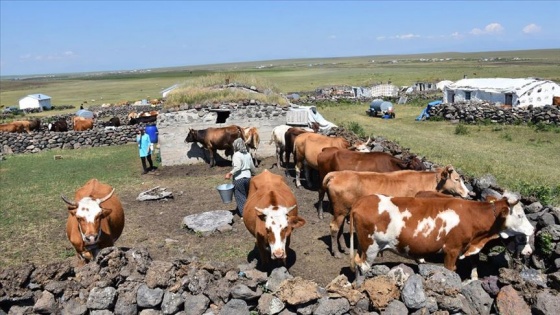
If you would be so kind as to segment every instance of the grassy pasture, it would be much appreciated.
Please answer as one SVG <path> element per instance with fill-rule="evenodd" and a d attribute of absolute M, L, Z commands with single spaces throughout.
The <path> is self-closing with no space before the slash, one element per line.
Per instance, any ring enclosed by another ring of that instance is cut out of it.
<path fill-rule="evenodd" d="M 390 80 L 397 85 L 408 85 L 418 81 L 431 81 L 437 79 L 459 80 L 465 74 L 470 77 L 539 77 L 560 81 L 560 49 L 535 51 L 458 54 L 443 54 L 295 60 L 256 63 L 186 67 L 139 73 L 86 75 L 70 75 L 58 78 L 11 80 L 0 80 L 0 104 L 6 106 L 16 105 L 19 98 L 29 94 L 42 93 L 52 96 L 54 105 L 72 104 L 77 107 L 86 100 L 90 104 L 115 103 L 120 101 L 160 97 L 160 91 L 166 87 L 215 72 L 243 73 L 259 76 L 271 82 L 283 93 L 313 90 L 324 85 L 364 85 Z M 367 104 L 353 105 L 342 104 L 319 106 L 319 110 L 324 117 L 340 125 L 355 123 L 361 126 L 367 134 L 392 140 L 438 164 L 452 164 L 466 174 L 477 177 L 489 173 L 496 177 L 500 186 L 519 191 L 526 195 L 533 193 L 548 193 L 553 204 L 560 206 L 560 167 L 560 134 L 557 129 L 543 132 L 528 126 L 474 125 L 465 126 L 467 134 L 455 134 L 457 126 L 444 121 L 432 122 L 418 122 L 414 120 L 425 104 L 396 105 L 396 119 L 386 120 L 366 116 Z M 47 237 L 49 231 L 57 231 L 59 239 L 64 239 L 63 230 L 55 228 L 66 218 L 66 211 L 60 199 L 60 193 L 71 195 L 73 191 L 91 177 L 110 183 L 119 191 L 134 191 L 141 183 L 136 147 L 132 145 L 117 147 L 106 147 L 64 151 L 56 150 L 30 155 L 11 156 L 0 162 L 0 242 L 3 254 L 0 258 L 0 267 L 36 258 L 32 248 L 37 247 L 49 248 L 53 246 Z M 33 234 L 33 244 L 5 247 L 7 239 L 21 233 Z M 456 58 L 448 62 L 426 63 L 413 58 Z M 62 252 L 55 248 L 50 248 L 55 258 L 74 254 L 72 250 Z M 520 58 L 520 60 L 480 62 L 479 58 L 497 58 Z M 255 69 L 259 64 L 275 64 L 272 68 Z M 64 154 L 64 160 L 53 160 L 55 154 Z M 402 60 L 395 64 L 386 62 L 395 59 Z"/>

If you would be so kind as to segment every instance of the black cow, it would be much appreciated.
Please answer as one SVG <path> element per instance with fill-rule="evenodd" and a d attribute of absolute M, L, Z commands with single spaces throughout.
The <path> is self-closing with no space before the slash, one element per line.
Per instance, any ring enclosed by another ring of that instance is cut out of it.
<path fill-rule="evenodd" d="M 52 123 L 49 123 L 48 128 L 49 131 L 64 132 L 68 131 L 68 125 L 66 121 L 66 120 L 61 118 L 61 119 L 58 120 Z"/>
<path fill-rule="evenodd" d="M 157 121 L 157 116 L 142 116 L 144 117 L 131 118 L 128 124 L 129 125 L 134 125 L 140 123 L 153 123 Z"/>
<path fill-rule="evenodd" d="M 110 126 L 119 127 L 121 125 L 120 120 L 118 117 L 112 117 L 111 119 L 106 122 L 105 122 L 101 124 L 105 127 Z"/>

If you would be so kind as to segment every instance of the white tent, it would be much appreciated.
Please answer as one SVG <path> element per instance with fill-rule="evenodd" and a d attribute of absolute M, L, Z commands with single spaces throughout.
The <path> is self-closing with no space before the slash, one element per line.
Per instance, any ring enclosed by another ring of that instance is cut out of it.
<path fill-rule="evenodd" d="M 453 81 L 448 80 L 445 80 L 441 81 L 436 84 L 436 88 L 440 90 L 441 91 L 443 91 L 445 87 L 446 87 L 454 83 Z"/>
<path fill-rule="evenodd" d="M 480 79 L 463 79 L 445 87 L 443 93 L 443 103 L 452 103 L 460 101 L 469 101 L 478 102 L 485 101 L 495 103 L 499 103 L 516 107 L 525 107 L 530 105 L 539 106 L 552 105 L 553 96 L 560 95 L 560 86 L 556 83 L 552 81 L 533 78 L 484 78 Z"/>
<path fill-rule="evenodd" d="M 286 116 L 288 125 L 297 125 L 311 127 L 311 123 L 317 123 L 319 126 L 319 131 L 322 133 L 327 133 L 332 128 L 338 126 L 331 122 L 327 121 L 317 110 L 315 106 L 301 106 L 292 104 L 288 111 Z"/>

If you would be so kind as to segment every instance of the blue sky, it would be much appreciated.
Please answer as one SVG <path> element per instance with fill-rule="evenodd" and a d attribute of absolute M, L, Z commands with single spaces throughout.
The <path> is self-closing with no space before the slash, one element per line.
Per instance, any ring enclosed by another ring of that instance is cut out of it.
<path fill-rule="evenodd" d="M 464 52 L 556 48 L 560 48 L 560 1 L 26 1 L 0 0 L 0 76 L 142 69 L 278 59 L 335 57 L 440 52 Z"/>

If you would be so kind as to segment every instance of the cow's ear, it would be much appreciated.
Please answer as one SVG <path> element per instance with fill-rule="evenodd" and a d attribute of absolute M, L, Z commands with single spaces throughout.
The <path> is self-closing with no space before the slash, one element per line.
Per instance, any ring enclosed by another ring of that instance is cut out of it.
<path fill-rule="evenodd" d="M 102 216 L 103 218 L 107 217 L 111 214 L 112 210 L 113 209 L 102 209 Z"/>
<path fill-rule="evenodd" d="M 302 227 L 307 222 L 302 217 L 298 216 L 293 216 L 289 218 L 289 223 L 291 227 L 295 229 L 296 228 Z"/>

